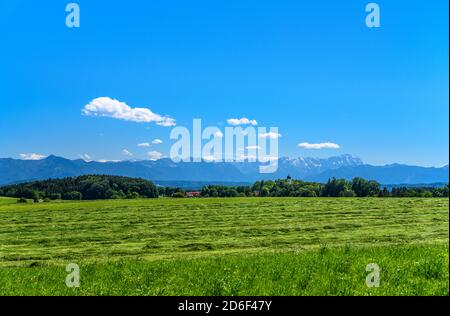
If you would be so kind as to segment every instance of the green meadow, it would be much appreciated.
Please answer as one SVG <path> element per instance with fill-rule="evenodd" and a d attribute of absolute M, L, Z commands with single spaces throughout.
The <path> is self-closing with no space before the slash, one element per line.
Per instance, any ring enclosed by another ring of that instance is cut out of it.
<path fill-rule="evenodd" d="M 279 198 L 155 199 L 61 202 L 17 204 L 15 199 L 0 198 L 0 295 L 448 295 L 448 214 L 449 200 L 444 198 Z M 65 285 L 66 267 L 71 262 L 80 266 L 80 288 L 69 288 Z M 380 268 L 380 287 L 372 288 L 366 287 L 366 265 L 376 263 Z"/>
<path fill-rule="evenodd" d="M 17 199 L 15 198 L 0 197 L 0 206 L 4 205 L 15 204 L 17 203 Z"/>

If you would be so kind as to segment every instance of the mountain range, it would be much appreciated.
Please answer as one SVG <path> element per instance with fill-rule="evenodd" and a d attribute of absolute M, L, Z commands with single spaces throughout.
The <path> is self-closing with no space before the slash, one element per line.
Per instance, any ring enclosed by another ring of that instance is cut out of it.
<path fill-rule="evenodd" d="M 425 167 L 396 164 L 377 166 L 365 164 L 358 158 L 348 154 L 327 158 L 310 158 L 306 157 L 294 158 L 283 157 L 279 159 L 277 172 L 272 174 L 259 174 L 259 163 L 245 162 L 240 163 L 210 162 L 190 163 L 186 162 L 176 163 L 167 158 L 153 161 L 149 160 L 137 161 L 106 162 L 86 161 L 80 159 L 72 160 L 52 155 L 40 160 L 23 160 L 8 158 L 0 158 L 0 185 L 52 178 L 58 178 L 91 174 L 100 174 L 115 175 L 142 178 L 158 182 L 178 182 L 183 181 L 219 183 L 233 182 L 248 183 L 263 179 L 274 179 L 285 178 L 289 175 L 296 179 L 310 181 L 325 182 L 332 177 L 350 179 L 357 176 L 378 181 L 383 184 L 427 184 L 448 182 L 449 176 L 448 165 L 441 167 Z"/>

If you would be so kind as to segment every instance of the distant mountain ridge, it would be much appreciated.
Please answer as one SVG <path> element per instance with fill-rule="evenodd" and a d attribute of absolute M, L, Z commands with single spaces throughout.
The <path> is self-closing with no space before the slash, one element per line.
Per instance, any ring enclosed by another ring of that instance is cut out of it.
<path fill-rule="evenodd" d="M 342 178 L 349 180 L 356 176 L 368 179 L 373 179 L 384 184 L 427 184 L 448 182 L 449 176 L 449 169 L 448 165 L 440 168 L 430 167 L 421 167 L 397 164 L 394 164 L 382 166 L 374 166 L 365 164 L 356 167 L 352 166 L 347 166 L 334 170 L 328 170 L 314 177 L 306 177 L 305 180 L 313 180 L 319 182 L 324 182 L 331 177 Z"/>
<path fill-rule="evenodd" d="M 156 181 L 186 181 L 209 182 L 252 182 L 257 180 L 285 178 L 289 175 L 295 178 L 309 181 L 324 182 L 332 177 L 349 179 L 358 176 L 368 179 L 372 179 L 384 184 L 398 183 L 409 184 L 419 183 L 423 184 L 432 183 L 448 182 L 448 165 L 440 168 L 411 166 L 396 164 L 381 166 L 374 166 L 363 163 L 360 159 L 347 154 L 328 158 L 311 158 L 307 157 L 293 158 L 280 157 L 278 171 L 272 174 L 259 174 L 259 168 L 260 164 L 248 162 L 240 163 L 213 163 L 209 162 L 193 163 L 176 163 L 167 158 L 154 161 L 147 160 L 143 161 L 100 162 L 93 161 L 89 162 L 80 159 L 70 160 L 52 155 L 42 160 L 23 160 L 8 158 L 0 158 L 0 185 L 36 180 L 93 174 L 115 175 L 146 179 Z"/>

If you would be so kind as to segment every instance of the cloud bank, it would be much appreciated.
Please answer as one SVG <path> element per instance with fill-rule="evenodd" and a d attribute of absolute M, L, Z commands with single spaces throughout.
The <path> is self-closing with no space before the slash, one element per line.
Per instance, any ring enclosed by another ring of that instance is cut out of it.
<path fill-rule="evenodd" d="M 41 160 L 45 158 L 46 158 L 46 156 L 34 153 L 30 153 L 28 154 L 20 154 L 21 159 L 24 160 Z"/>
<path fill-rule="evenodd" d="M 151 152 L 147 152 L 149 153 L 147 154 L 150 160 L 155 160 L 153 161 L 161 159 L 163 157 L 162 153 L 161 153 L 157 151 L 149 151 Z"/>
<path fill-rule="evenodd" d="M 300 148 L 307 149 L 338 149 L 341 147 L 337 144 L 329 142 L 321 143 L 310 143 L 304 142 L 306 143 L 300 143 L 299 146 Z"/>

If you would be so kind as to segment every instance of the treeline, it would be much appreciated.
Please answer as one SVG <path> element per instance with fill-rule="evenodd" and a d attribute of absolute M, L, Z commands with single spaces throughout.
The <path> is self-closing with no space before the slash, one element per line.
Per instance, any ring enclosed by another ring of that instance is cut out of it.
<path fill-rule="evenodd" d="M 0 187 L 0 196 L 28 199 L 33 199 L 34 201 L 45 200 L 55 200 L 59 199 L 68 200 L 87 200 L 110 199 L 130 199 L 143 197 L 148 198 L 157 198 L 159 194 L 156 186 L 151 182 L 146 180 L 124 177 L 104 175 L 88 175 L 77 177 L 71 177 L 60 179 L 52 179 L 8 186 Z"/>
<path fill-rule="evenodd" d="M 381 186 L 378 182 L 357 177 L 350 181 L 343 179 L 329 179 L 327 183 L 306 182 L 289 178 L 272 181 L 258 181 L 250 186 L 237 186 L 211 185 L 204 186 L 199 193 L 186 192 L 180 188 L 164 187 L 157 187 L 152 182 L 142 179 L 104 175 L 87 175 L 85 176 L 54 179 L 0 187 L 0 196 L 12 197 L 22 199 L 33 199 L 35 202 L 60 199 L 69 200 L 127 199 L 168 197 L 181 198 L 189 196 L 212 197 L 449 197 L 449 188 L 448 184 L 441 188 L 421 187 L 394 187 L 390 190 Z"/>
<path fill-rule="evenodd" d="M 298 180 L 294 180 L 289 177 L 288 178 L 274 181 L 257 181 L 251 186 L 245 186 L 233 187 L 209 185 L 204 187 L 201 191 L 201 197 L 250 197 L 254 196 L 269 197 L 449 197 L 449 188 L 448 184 L 442 188 L 434 188 L 422 187 L 418 188 L 396 187 L 389 190 L 385 187 L 381 188 L 381 186 L 378 182 L 357 177 L 350 181 L 343 179 L 330 178 L 326 184 L 311 182 L 306 182 Z"/>

